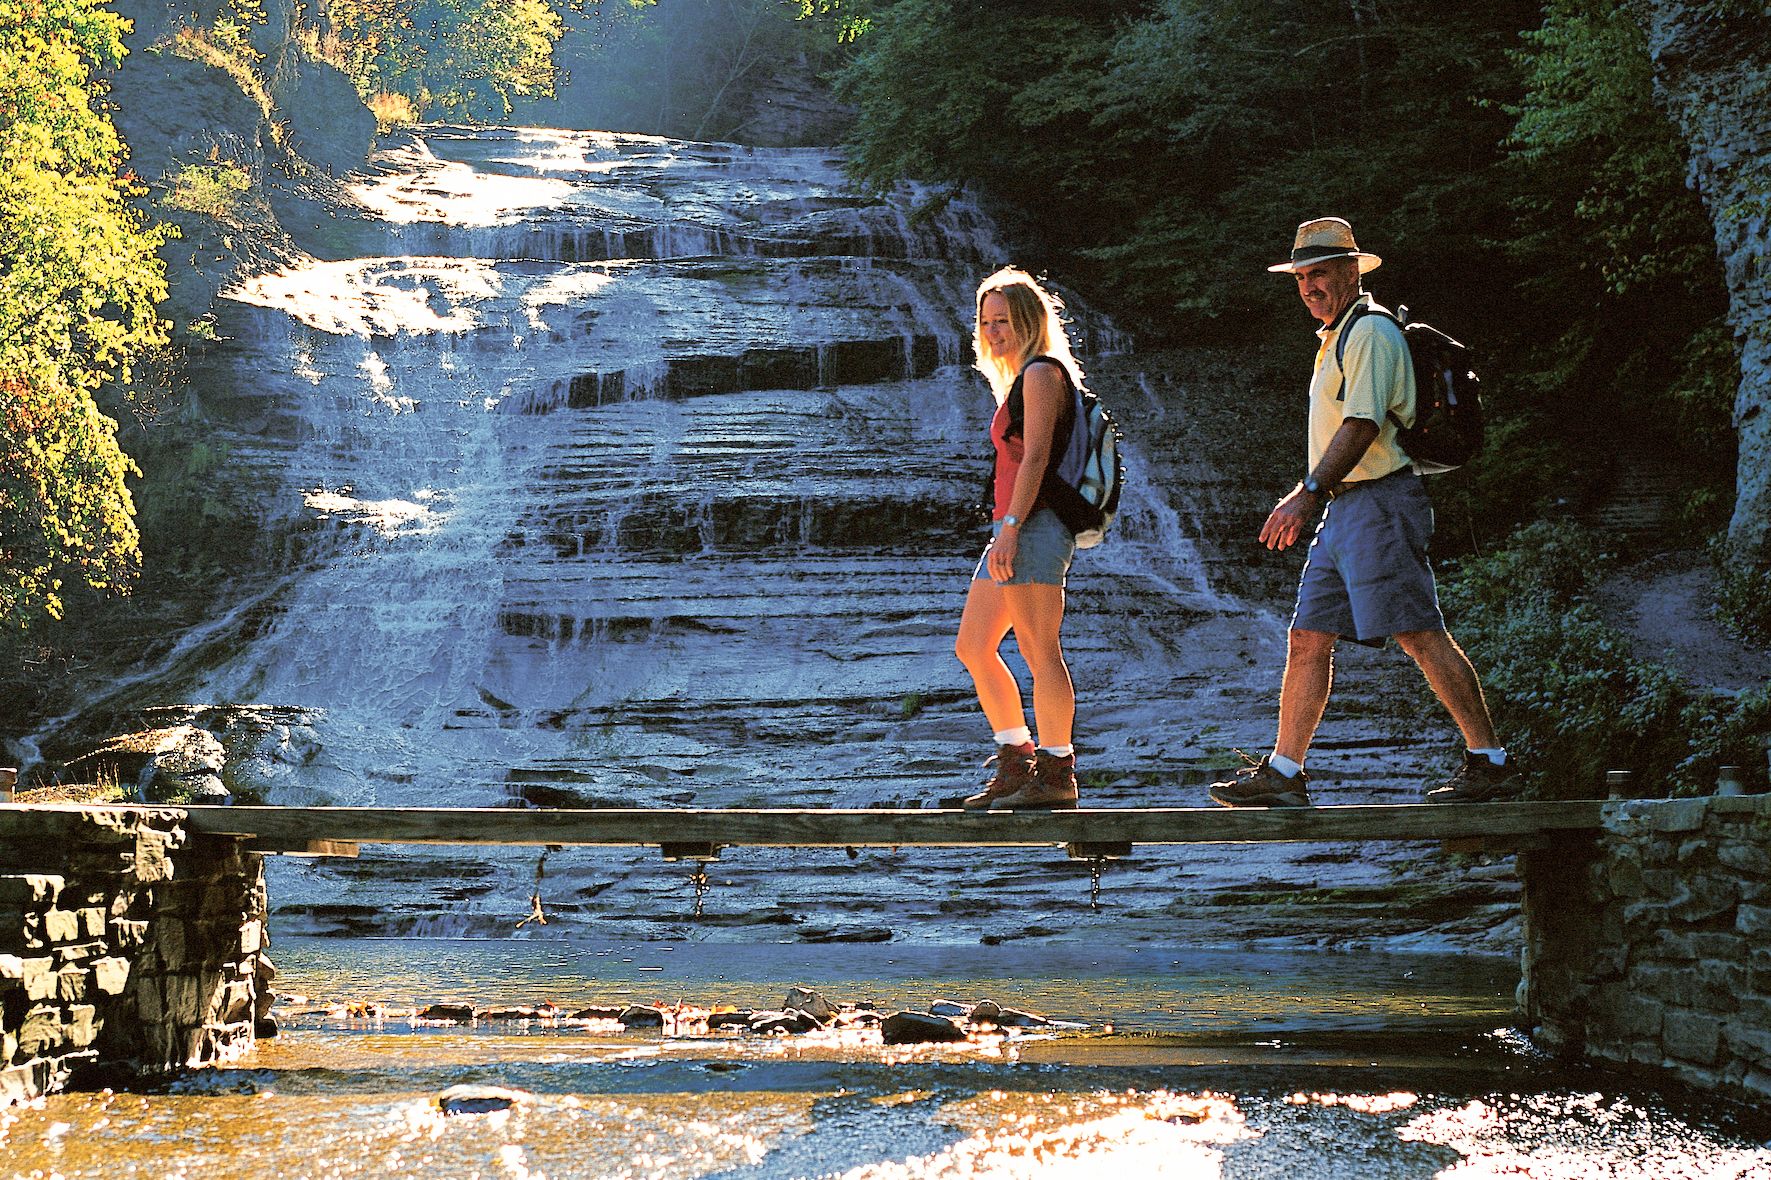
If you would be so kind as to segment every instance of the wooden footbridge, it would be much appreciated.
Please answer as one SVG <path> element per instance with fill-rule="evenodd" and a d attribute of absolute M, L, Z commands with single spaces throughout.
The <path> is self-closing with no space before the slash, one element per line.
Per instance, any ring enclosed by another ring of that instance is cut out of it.
<path fill-rule="evenodd" d="M 241 837 L 250 851 L 311 856 L 355 856 L 361 844 L 533 846 L 657 846 L 667 859 L 712 859 L 727 847 L 861 848 L 866 847 L 982 848 L 1064 846 L 1080 858 L 1126 856 L 1136 845 L 1351 841 L 1443 841 L 1456 850 L 1541 848 L 1555 832 L 1599 828 L 1605 801 L 1458 804 L 1354 805 L 1301 808 L 1133 808 L 984 812 L 949 809 L 549 809 L 195 806 L 180 808 L 191 831 Z M 47 834 L 41 818 L 66 806 L 0 805 L 0 840 Z"/>

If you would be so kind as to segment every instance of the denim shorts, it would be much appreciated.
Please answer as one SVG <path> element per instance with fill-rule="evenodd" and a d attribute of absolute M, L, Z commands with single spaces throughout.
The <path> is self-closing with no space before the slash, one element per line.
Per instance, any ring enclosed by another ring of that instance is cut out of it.
<path fill-rule="evenodd" d="M 1348 637 L 1359 643 L 1378 645 L 1395 633 L 1445 630 L 1426 550 L 1434 528 L 1432 507 L 1420 477 L 1406 468 L 1388 477 L 1354 485 L 1336 496 L 1326 508 L 1308 552 L 1291 627 Z"/>
<path fill-rule="evenodd" d="M 1014 561 L 1014 574 L 1003 585 L 1035 584 L 1065 586 L 1068 569 L 1075 553 L 1075 537 L 1051 510 L 1042 508 L 1034 512 L 1019 528 L 1019 542 Z M 973 580 L 991 580 L 986 564 L 991 547 L 987 546 L 974 571 Z M 1000 535 L 1002 526 L 1000 521 L 993 523 L 992 542 Z"/>

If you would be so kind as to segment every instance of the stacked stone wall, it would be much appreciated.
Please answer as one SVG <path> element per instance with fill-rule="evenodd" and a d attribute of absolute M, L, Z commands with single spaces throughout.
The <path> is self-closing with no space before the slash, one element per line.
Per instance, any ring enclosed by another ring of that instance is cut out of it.
<path fill-rule="evenodd" d="M 175 809 L 131 808 L 83 809 L 9 808 L 9 838 L 0 845 L 0 1107 L 58 1089 L 81 1070 L 109 1068 L 148 1075 L 230 1059 L 251 1047 L 269 998 L 264 926 L 266 903 L 261 857 L 243 852 L 234 838 L 187 835 Z"/>
<path fill-rule="evenodd" d="M 1524 854 L 1526 944 L 1521 1002 L 1540 1046 L 1628 1068 L 1667 1072 L 1690 1084 L 1755 1101 L 1771 1098 L 1771 795 L 1658 801 L 1625 801 L 1611 806 L 1598 837 L 1562 837 L 1551 848 Z"/>

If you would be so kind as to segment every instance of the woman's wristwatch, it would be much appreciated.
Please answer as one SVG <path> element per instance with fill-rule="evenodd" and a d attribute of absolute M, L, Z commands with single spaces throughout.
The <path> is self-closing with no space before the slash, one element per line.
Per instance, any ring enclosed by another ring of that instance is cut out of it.
<path fill-rule="evenodd" d="M 1004 528 L 1013 527 L 1019 527 L 1022 523 L 1020 517 L 1010 514 L 1004 517 L 1001 523 Z"/>

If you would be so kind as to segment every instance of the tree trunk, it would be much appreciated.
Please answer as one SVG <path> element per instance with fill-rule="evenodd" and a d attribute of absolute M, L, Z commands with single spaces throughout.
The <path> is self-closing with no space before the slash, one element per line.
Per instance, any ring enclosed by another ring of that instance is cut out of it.
<path fill-rule="evenodd" d="M 1729 529 L 1729 544 L 1736 558 L 1771 567 L 1771 4 L 1751 5 L 1703 0 L 1631 0 L 1635 17 L 1644 29 L 1654 67 L 1656 94 L 1686 141 L 1690 183 L 1699 191 L 1710 213 L 1730 295 L 1729 321 L 1743 347 L 1734 419 L 1739 439 L 1737 497 Z M 1717 16 L 1721 8 L 1745 15 Z"/>

